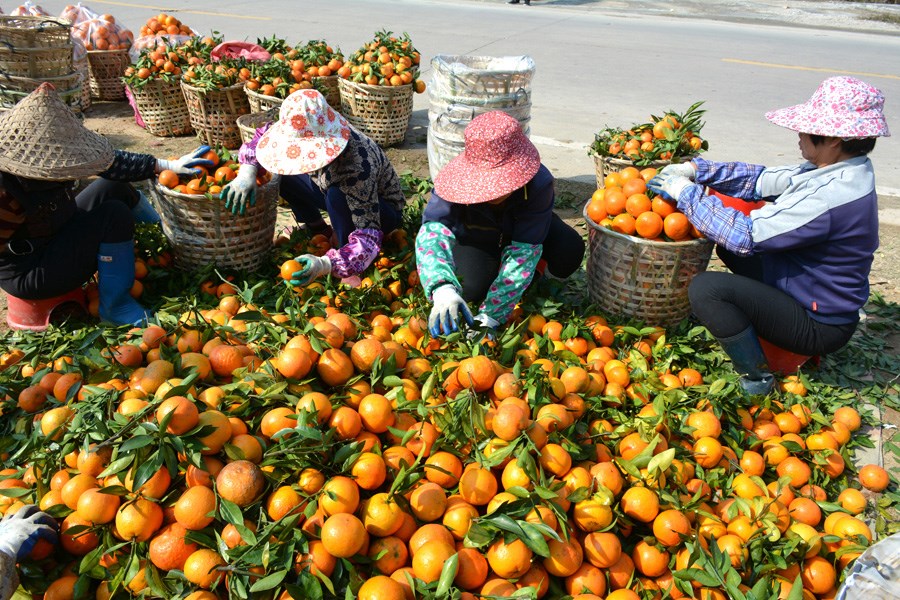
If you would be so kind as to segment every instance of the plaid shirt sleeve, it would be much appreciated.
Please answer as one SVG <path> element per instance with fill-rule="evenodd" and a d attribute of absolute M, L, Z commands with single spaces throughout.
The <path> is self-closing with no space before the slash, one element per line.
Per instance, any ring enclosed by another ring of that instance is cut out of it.
<path fill-rule="evenodd" d="M 756 194 L 756 182 L 765 167 L 743 163 L 715 163 L 698 158 L 693 161 L 697 172 L 695 182 L 700 185 L 689 185 L 679 196 L 677 205 L 693 225 L 712 241 L 739 256 L 746 256 L 753 253 L 752 224 L 751 218 L 732 208 L 724 206 L 718 197 L 704 195 L 704 186 L 709 186 L 722 193 L 737 198 L 754 201 L 759 199 Z"/>

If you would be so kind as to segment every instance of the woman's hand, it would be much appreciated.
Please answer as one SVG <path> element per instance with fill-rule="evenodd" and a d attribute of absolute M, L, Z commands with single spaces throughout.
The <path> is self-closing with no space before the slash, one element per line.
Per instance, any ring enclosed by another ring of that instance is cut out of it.
<path fill-rule="evenodd" d="M 325 256 L 320 257 L 312 254 L 305 254 L 295 258 L 301 265 L 301 269 L 293 273 L 291 278 L 287 283 L 291 286 L 303 286 L 307 285 L 319 277 L 326 275 L 332 271 L 332 265 L 330 259 Z"/>
<path fill-rule="evenodd" d="M 157 159 L 158 171 L 170 170 L 179 175 L 194 176 L 198 175 L 202 172 L 194 167 L 201 166 L 209 168 L 213 166 L 213 161 L 201 157 L 210 151 L 210 147 L 205 145 L 199 147 L 194 151 L 174 160 Z"/>
<path fill-rule="evenodd" d="M 465 301 L 460 295 L 455 286 L 451 284 L 445 284 L 435 289 L 432 295 L 433 306 L 430 314 L 428 323 L 429 331 L 433 337 L 458 331 L 458 319 L 461 314 L 469 326 L 473 325 L 474 319 Z"/>
<path fill-rule="evenodd" d="M 256 191 L 257 187 L 256 183 L 257 167 L 251 164 L 242 164 L 238 170 L 237 176 L 223 188 L 220 193 L 220 197 L 224 202 L 224 208 L 235 214 L 245 215 L 248 206 L 254 206 L 256 199 Z"/>
<path fill-rule="evenodd" d="M 39 540 L 43 539 L 55 544 L 57 537 L 56 521 L 49 514 L 42 512 L 34 505 L 26 505 L 15 513 L 4 517 L 0 523 L 0 552 L 20 560 L 24 559 L 32 551 Z"/>

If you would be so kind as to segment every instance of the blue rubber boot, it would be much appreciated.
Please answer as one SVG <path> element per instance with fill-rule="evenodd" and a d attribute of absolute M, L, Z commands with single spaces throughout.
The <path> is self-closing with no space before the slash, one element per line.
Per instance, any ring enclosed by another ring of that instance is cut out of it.
<path fill-rule="evenodd" d="M 775 378 L 769 371 L 765 355 L 755 331 L 752 326 L 734 336 L 726 338 L 717 338 L 723 349 L 732 360 L 733 369 L 741 376 L 740 384 L 744 391 L 750 396 L 765 395 L 774 389 Z"/>
<path fill-rule="evenodd" d="M 143 192 L 138 191 L 139 197 L 138 203 L 131 209 L 136 223 L 142 223 L 159 224 L 161 220 L 159 215 L 147 197 Z"/>
<path fill-rule="evenodd" d="M 118 325 L 127 324 L 140 324 L 147 321 L 147 311 L 129 295 L 135 278 L 134 240 L 124 242 L 114 243 L 101 243 L 98 251 L 99 313 L 102 320 Z"/>

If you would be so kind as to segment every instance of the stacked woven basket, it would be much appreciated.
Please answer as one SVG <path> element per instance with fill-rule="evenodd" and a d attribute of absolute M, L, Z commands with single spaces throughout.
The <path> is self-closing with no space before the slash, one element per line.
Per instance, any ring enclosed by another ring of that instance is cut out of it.
<path fill-rule="evenodd" d="M 125 48 L 115 50 L 92 50 L 87 52 L 90 72 L 90 82 L 91 96 L 101 101 L 120 101 L 125 99 L 125 87 L 122 81 L 122 74 L 130 63 L 129 51 Z"/>
<path fill-rule="evenodd" d="M 129 86 L 128 91 L 134 100 L 135 106 L 147 131 L 153 135 L 160 137 L 170 137 L 186 135 L 193 133 L 190 116 L 180 85 L 177 81 L 169 81 L 162 79 L 155 79 L 146 82 L 140 86 Z"/>
<path fill-rule="evenodd" d="M 68 23 L 47 17 L 17 16 L 0 16 L 0 109 L 7 110 L 37 88 L 41 83 L 48 82 L 52 84 L 65 104 L 76 114 L 82 113 L 82 75 L 74 68 L 73 57 L 74 46 L 70 38 L 70 27 Z"/>
<path fill-rule="evenodd" d="M 237 149 L 241 144 L 241 132 L 236 122 L 239 117 L 250 113 L 250 103 L 244 90 L 245 82 L 222 88 L 206 89 L 191 85 L 182 80 L 181 87 L 187 107 L 192 127 L 203 142 L 213 147 L 220 146 L 230 149 Z"/>

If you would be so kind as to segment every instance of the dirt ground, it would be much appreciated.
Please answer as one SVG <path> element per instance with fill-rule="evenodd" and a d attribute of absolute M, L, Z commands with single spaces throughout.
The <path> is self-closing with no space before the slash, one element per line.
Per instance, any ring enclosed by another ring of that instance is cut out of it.
<path fill-rule="evenodd" d="M 94 102 L 86 113 L 85 125 L 109 138 L 114 147 L 135 152 L 149 153 L 162 158 L 179 156 L 197 147 L 198 141 L 196 137 L 160 138 L 151 135 L 135 123 L 131 107 L 125 102 Z M 873 292 L 879 293 L 889 302 L 900 302 L 900 227 L 884 225 L 880 234 L 881 246 L 876 254 L 870 279 Z M 399 173 L 409 172 L 420 177 L 430 177 L 426 148 L 427 114 L 423 111 L 417 111 L 413 115 L 405 141 L 401 144 L 386 151 Z M 560 178 L 557 182 L 557 212 L 568 222 L 583 229 L 581 208 L 594 190 L 589 184 Z M 6 300 L 4 294 L 0 301 L 0 332 L 6 328 Z M 585 172 L 593 172 L 593 162 L 585 152 L 584 163 Z M 887 199 L 893 204 L 900 207 L 900 199 Z M 284 223 L 289 226 L 289 217 L 285 216 Z M 718 268 L 714 260 L 710 268 Z"/>

